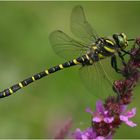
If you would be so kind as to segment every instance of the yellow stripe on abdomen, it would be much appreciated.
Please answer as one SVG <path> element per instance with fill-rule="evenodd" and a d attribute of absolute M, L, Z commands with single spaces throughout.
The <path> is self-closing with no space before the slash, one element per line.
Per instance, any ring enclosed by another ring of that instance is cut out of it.
<path fill-rule="evenodd" d="M 75 59 L 73 60 L 74 64 L 79 64 L 79 62 Z"/>
<path fill-rule="evenodd" d="M 49 73 L 48 70 L 45 70 L 45 72 L 48 76 Z"/>
<path fill-rule="evenodd" d="M 10 87 L 9 89 L 9 90 L 12 95 L 13 91 Z"/>
<path fill-rule="evenodd" d="M 63 69 L 64 68 L 62 64 L 59 65 L 60 69 Z"/>
<path fill-rule="evenodd" d="M 88 61 L 89 60 L 90 60 L 89 56 L 87 54 L 85 55 Z"/>
<path fill-rule="evenodd" d="M 22 89 L 23 86 L 22 83 L 19 83 L 19 85 Z"/>
<path fill-rule="evenodd" d="M 3 96 L 6 96 L 6 94 L 7 93 L 3 92 Z"/>

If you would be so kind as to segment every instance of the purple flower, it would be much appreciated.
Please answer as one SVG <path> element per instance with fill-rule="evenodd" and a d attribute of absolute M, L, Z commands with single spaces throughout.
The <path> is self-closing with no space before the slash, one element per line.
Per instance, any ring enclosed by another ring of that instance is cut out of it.
<path fill-rule="evenodd" d="M 86 112 L 90 113 L 92 116 L 92 125 L 91 127 L 86 129 L 87 130 L 81 131 L 78 127 L 76 130 L 74 134 L 74 138 L 77 139 L 83 139 L 85 140 L 94 139 L 98 140 L 111 139 L 115 131 L 115 128 L 119 128 L 118 127 L 121 123 L 122 122 L 126 123 L 127 125 L 133 127 L 137 125 L 128 119 L 131 118 L 135 116 L 136 112 L 136 108 L 131 109 L 130 111 L 126 111 L 127 107 L 127 105 L 119 105 L 120 110 L 119 112 L 121 113 L 114 114 L 113 113 L 111 117 L 108 113 L 109 112 L 101 100 L 98 100 L 96 104 L 96 111 L 94 112 L 89 108 L 86 109 Z"/>
<path fill-rule="evenodd" d="M 74 138 L 77 139 L 90 140 L 88 139 L 102 140 L 106 139 L 110 139 L 113 137 L 111 135 L 105 136 L 107 137 L 101 136 L 97 136 L 97 135 L 93 128 L 89 128 L 83 131 L 82 131 L 78 128 L 77 128 L 75 133 L 74 134 Z"/>
<path fill-rule="evenodd" d="M 119 116 L 121 121 L 122 121 L 128 125 L 129 126 L 134 127 L 138 125 L 129 120 L 129 118 L 131 118 L 135 116 L 136 112 L 136 108 L 132 108 L 131 110 L 126 112 L 127 113 L 124 113 Z"/>
<path fill-rule="evenodd" d="M 123 123 L 127 124 L 128 126 L 133 127 L 137 126 L 137 124 L 131 121 L 130 118 L 134 117 L 136 113 L 136 108 L 132 108 L 131 110 L 127 111 L 127 106 L 132 102 L 133 90 L 136 85 L 139 81 L 140 77 L 140 72 L 139 67 L 140 69 L 140 38 L 136 39 L 136 43 L 139 47 L 139 48 L 132 48 L 130 58 L 126 65 L 123 66 L 121 70 L 122 73 L 121 73 L 124 78 L 124 80 L 119 80 L 115 81 L 113 85 L 113 90 L 117 93 L 116 97 L 115 95 L 109 96 L 107 97 L 104 103 L 100 100 L 96 102 L 96 109 L 97 110 L 93 111 L 89 108 L 86 109 L 86 112 L 90 113 L 92 117 L 91 124 L 90 128 L 86 129 L 87 130 L 82 131 L 78 128 L 75 133 L 74 138 L 79 139 L 94 139 L 98 140 L 111 139 L 115 133 L 117 128 Z"/>
<path fill-rule="evenodd" d="M 87 108 L 86 111 L 87 112 L 91 114 L 93 116 L 92 121 L 96 123 L 100 123 L 102 121 L 108 124 L 111 123 L 113 123 L 114 119 L 114 116 L 110 116 L 108 115 L 108 111 L 106 110 L 105 109 L 101 100 L 99 100 L 98 102 L 97 100 L 96 107 L 96 111 L 94 112 L 92 112 L 90 108 Z M 120 121 L 124 122 L 125 123 L 129 126 L 134 127 L 138 125 L 129 120 L 129 118 L 131 118 L 135 116 L 136 112 L 136 108 L 132 108 L 131 110 L 126 112 L 127 106 L 125 105 L 120 105 L 120 112 L 121 110 L 119 117 Z"/>
<path fill-rule="evenodd" d="M 93 115 L 92 121 L 95 122 L 100 123 L 98 122 L 104 121 L 106 123 L 112 123 L 114 119 L 114 117 L 113 116 L 109 116 L 108 113 L 107 109 L 106 111 L 103 104 L 101 100 L 98 100 L 96 104 L 96 111 L 94 112 L 91 111 L 90 108 L 87 108 L 86 111 L 87 112 Z"/>
<path fill-rule="evenodd" d="M 95 139 L 96 137 L 96 132 L 94 132 L 92 128 L 89 128 L 83 131 L 82 131 L 78 128 L 77 128 L 75 133 L 74 134 L 74 138 L 78 139 L 82 139 L 86 140 L 91 139 Z"/>

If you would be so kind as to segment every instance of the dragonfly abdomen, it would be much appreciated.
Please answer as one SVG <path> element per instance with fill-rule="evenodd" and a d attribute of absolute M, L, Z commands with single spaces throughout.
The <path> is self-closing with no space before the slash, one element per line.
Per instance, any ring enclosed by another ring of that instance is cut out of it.
<path fill-rule="evenodd" d="M 37 80 L 38 80 L 44 77 L 56 72 L 65 68 L 67 68 L 75 65 L 82 64 L 87 61 L 89 60 L 89 59 L 88 55 L 84 55 L 76 59 L 74 59 L 69 61 L 55 66 L 41 72 L 36 74 L 35 75 L 28 78 L 22 81 L 17 84 L 14 85 L 9 88 L 6 89 L 1 92 L 0 93 L 0 98 L 3 98 L 9 96 L 22 88 L 25 87 L 30 84 Z"/>

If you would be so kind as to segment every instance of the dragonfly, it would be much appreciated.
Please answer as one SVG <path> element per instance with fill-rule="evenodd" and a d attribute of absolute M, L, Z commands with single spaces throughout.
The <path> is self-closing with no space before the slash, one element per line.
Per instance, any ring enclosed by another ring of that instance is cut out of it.
<path fill-rule="evenodd" d="M 104 68 L 104 63 L 103 65 L 104 60 L 107 60 L 111 58 L 111 60 L 107 66 L 111 66 L 114 71 L 119 72 L 119 69 L 117 65 L 117 61 L 116 56 L 120 56 L 118 57 L 124 62 L 123 55 L 127 53 L 126 49 L 128 45 L 128 41 L 132 41 L 134 39 L 127 39 L 126 35 L 123 33 L 116 33 L 114 34 L 110 37 L 99 37 L 98 35 L 87 20 L 82 6 L 77 5 L 79 6 L 74 7 L 71 14 L 71 22 L 70 24 L 72 33 L 79 39 L 77 40 L 72 38 L 61 30 L 57 30 L 52 32 L 49 37 L 50 43 L 55 53 L 61 57 L 65 58 L 67 61 L 58 65 L 52 67 L 36 74 L 0 92 L 0 98 L 6 97 L 13 94 L 14 93 L 32 83 L 44 77 L 61 70 L 74 66 L 80 66 L 80 67 L 79 71 L 82 78 L 84 82 L 88 80 L 90 82 L 85 82 L 88 89 L 93 88 L 94 90 L 94 85 L 92 82 L 94 78 L 95 83 L 97 84 L 99 80 L 98 81 L 97 75 L 101 77 L 103 80 L 106 76 L 108 78 L 105 78 L 109 81 L 108 75 Z M 99 84 L 98 83 L 97 88 L 101 88 Z"/>

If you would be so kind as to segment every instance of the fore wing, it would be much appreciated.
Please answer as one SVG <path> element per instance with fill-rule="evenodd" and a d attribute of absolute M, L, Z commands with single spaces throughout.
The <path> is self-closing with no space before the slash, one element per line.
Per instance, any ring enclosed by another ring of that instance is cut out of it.
<path fill-rule="evenodd" d="M 83 8 L 81 6 L 77 6 L 72 10 L 71 17 L 71 29 L 72 33 L 83 41 L 84 41 L 84 43 L 88 44 L 94 42 L 98 39 L 98 36 L 96 32 L 88 22 L 86 19 Z"/>

